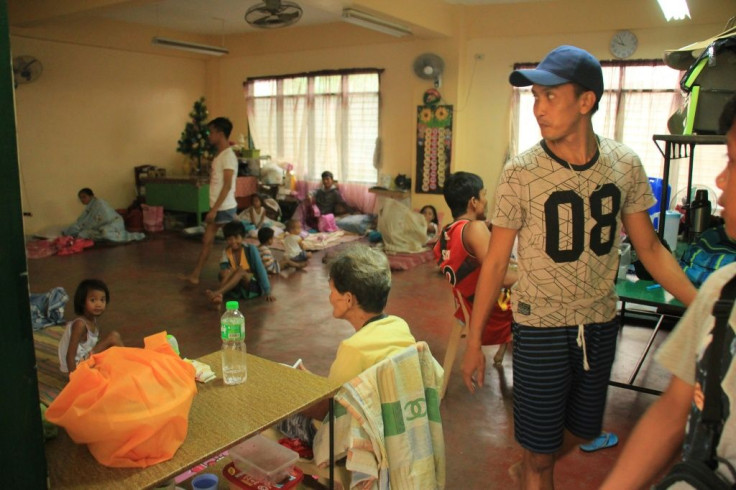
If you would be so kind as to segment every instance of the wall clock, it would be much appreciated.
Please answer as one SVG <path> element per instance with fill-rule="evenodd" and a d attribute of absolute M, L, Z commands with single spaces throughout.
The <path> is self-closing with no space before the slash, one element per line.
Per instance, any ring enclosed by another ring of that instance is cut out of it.
<path fill-rule="evenodd" d="M 638 40 L 635 34 L 628 30 L 621 30 L 614 34 L 610 42 L 609 48 L 611 53 L 616 57 L 620 59 L 624 59 L 629 57 L 636 51 L 638 44 Z"/>

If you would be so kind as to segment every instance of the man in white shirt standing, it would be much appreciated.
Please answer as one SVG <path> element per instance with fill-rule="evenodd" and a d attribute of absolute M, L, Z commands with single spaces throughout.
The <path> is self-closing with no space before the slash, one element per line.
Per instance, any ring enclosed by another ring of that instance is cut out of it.
<path fill-rule="evenodd" d="M 229 119 L 219 116 L 208 123 L 209 134 L 208 139 L 209 143 L 215 146 L 217 153 L 211 165 L 209 193 L 209 201 L 210 209 L 205 218 L 206 227 L 202 242 L 203 246 L 194 269 L 189 276 L 183 276 L 184 280 L 196 286 L 199 282 L 201 271 L 210 254 L 217 230 L 225 224 L 237 218 L 237 203 L 234 195 L 238 164 L 237 158 L 229 143 L 229 138 L 233 125 Z"/>

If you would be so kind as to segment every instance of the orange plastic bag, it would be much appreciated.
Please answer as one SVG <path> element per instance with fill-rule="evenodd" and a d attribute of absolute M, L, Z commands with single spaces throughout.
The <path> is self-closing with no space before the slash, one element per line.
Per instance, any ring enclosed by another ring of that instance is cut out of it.
<path fill-rule="evenodd" d="M 86 443 L 95 459 L 103 465 L 114 467 L 145 467 L 170 459 L 186 438 L 190 406 L 196 392 L 194 368 L 191 364 L 181 360 L 166 341 L 166 331 L 145 338 L 145 348 L 114 347 L 95 355 L 80 363 L 70 377 L 70 381 L 48 408 L 46 418 L 51 422 L 65 428 L 72 440 L 79 444 Z"/>

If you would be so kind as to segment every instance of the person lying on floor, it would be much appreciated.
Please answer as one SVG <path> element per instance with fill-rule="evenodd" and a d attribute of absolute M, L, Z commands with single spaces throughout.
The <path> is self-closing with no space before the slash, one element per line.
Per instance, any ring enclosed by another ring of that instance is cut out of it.
<path fill-rule="evenodd" d="M 85 208 L 74 224 L 62 230 L 62 235 L 90 239 L 94 241 L 107 240 L 113 242 L 125 242 L 145 239 L 145 234 L 139 233 L 127 232 L 121 215 L 114 210 L 107 202 L 95 196 L 92 190 L 88 188 L 84 188 L 78 191 L 78 198 Z"/>
<path fill-rule="evenodd" d="M 327 378 L 337 384 L 344 384 L 374 365 L 416 343 L 407 323 L 401 318 L 383 313 L 391 286 L 391 273 L 386 255 L 360 243 L 348 247 L 331 262 L 329 271 L 330 301 L 333 317 L 348 321 L 355 330 L 354 334 L 341 342 Z M 311 446 L 317 433 L 312 420 L 323 420 L 328 412 L 328 400 L 324 400 L 310 408 L 281 422 L 278 427 L 288 437 L 297 438 Z M 303 364 L 299 368 L 307 371 Z"/>
<path fill-rule="evenodd" d="M 241 221 L 233 221 L 223 226 L 223 234 L 227 243 L 220 260 L 219 287 L 215 290 L 206 290 L 205 293 L 212 303 L 218 304 L 222 303 L 224 298 L 236 300 L 253 298 L 262 295 L 266 301 L 275 301 L 275 297 L 271 293 L 271 287 L 267 272 L 264 266 L 258 249 L 255 245 L 243 243 L 245 236 L 245 229 Z"/>

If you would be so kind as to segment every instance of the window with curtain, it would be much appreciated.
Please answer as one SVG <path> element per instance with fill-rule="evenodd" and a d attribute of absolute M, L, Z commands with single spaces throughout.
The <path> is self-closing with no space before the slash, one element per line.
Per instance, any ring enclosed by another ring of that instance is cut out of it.
<path fill-rule="evenodd" d="M 329 71 L 249 79 L 244 83 L 250 132 L 255 147 L 275 161 L 292 163 L 296 176 L 305 180 L 318 180 L 323 171 L 330 170 L 337 180 L 345 182 L 374 183 L 378 180 L 375 164 L 380 115 L 380 69 L 354 69 L 350 70 Z"/>
<path fill-rule="evenodd" d="M 663 157 L 652 139 L 653 134 L 669 134 L 667 123 L 671 114 L 683 104 L 679 83 L 682 73 L 666 66 L 663 62 L 655 60 L 638 60 L 634 61 L 601 61 L 605 90 L 597 112 L 593 116 L 594 131 L 599 135 L 622 142 L 634 150 L 640 157 L 648 176 L 658 178 L 662 176 Z M 533 113 L 533 98 L 530 87 L 514 87 L 511 109 L 511 133 L 510 152 L 513 156 L 530 147 L 542 138 Z M 693 170 L 692 186 L 709 188 L 716 195 L 721 195 L 713 182 L 725 164 L 725 148 L 716 146 L 696 146 Z M 670 184 L 672 188 L 670 196 L 670 208 L 674 207 L 684 196 L 687 183 L 687 159 L 672 160 Z M 536 64 L 516 64 L 513 69 L 535 68 Z"/>

